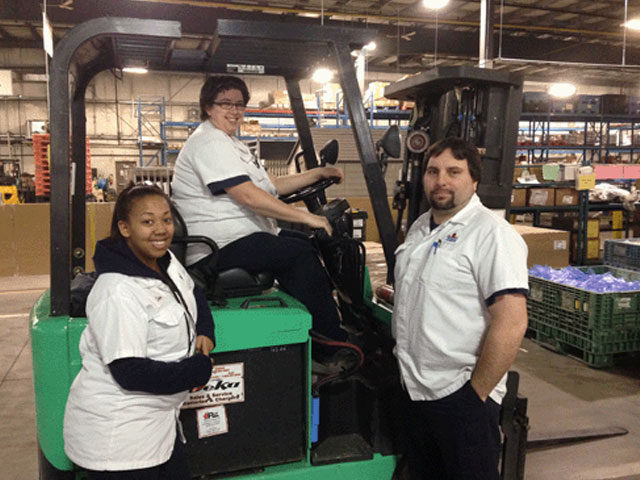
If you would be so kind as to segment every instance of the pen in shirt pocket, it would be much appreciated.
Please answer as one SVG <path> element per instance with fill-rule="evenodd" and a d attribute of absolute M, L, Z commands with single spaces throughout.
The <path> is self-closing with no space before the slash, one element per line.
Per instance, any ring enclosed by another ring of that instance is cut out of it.
<path fill-rule="evenodd" d="M 434 256 L 437 252 L 437 250 L 440 246 L 442 242 L 442 240 L 436 240 L 438 241 L 434 241 L 431 247 L 431 249 L 433 250 Z"/>

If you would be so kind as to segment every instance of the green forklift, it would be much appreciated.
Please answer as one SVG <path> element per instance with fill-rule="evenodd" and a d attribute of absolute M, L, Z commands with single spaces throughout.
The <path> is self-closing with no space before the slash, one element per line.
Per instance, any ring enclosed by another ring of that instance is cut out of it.
<path fill-rule="evenodd" d="M 392 126 L 380 141 L 374 145 L 350 53 L 373 40 L 376 31 L 354 27 L 311 26 L 218 19 L 204 48 L 184 40 L 179 22 L 114 17 L 93 19 L 74 28 L 58 43 L 51 64 L 51 288 L 35 303 L 30 317 L 40 479 L 81 479 L 84 473 L 65 456 L 62 431 L 65 404 L 71 383 L 82 365 L 77 345 L 87 322 L 72 293 L 72 283 L 85 275 L 85 94 L 88 83 L 101 71 L 143 64 L 155 71 L 277 75 L 285 78 L 305 169 L 336 161 L 339 152 L 335 141 L 316 154 L 299 84 L 318 65 L 330 65 L 337 71 L 387 263 L 387 282 L 391 284 L 398 230 L 406 206 L 410 222 L 424 209 L 419 178 L 426 147 L 440 138 L 454 134 L 472 139 L 483 153 L 486 175 L 478 191 L 482 200 L 491 207 L 508 209 L 523 78 L 513 74 L 465 67 L 439 68 L 391 86 L 387 96 L 416 101 L 410 123 L 402 173 L 394 200 L 400 211 L 398 223 L 394 226 L 384 176 L 386 158 L 402 156 L 399 129 Z M 327 375 L 312 373 L 310 315 L 297 300 L 275 287 L 268 274 L 254 276 L 242 271 L 219 272 L 215 285 L 225 294 L 226 304 L 211 303 L 216 325 L 215 374 L 205 389 L 194 393 L 182 408 L 181 419 L 187 440 L 187 454 L 195 478 L 221 478 L 291 480 L 385 480 L 404 478 L 401 390 L 390 331 L 392 305 L 374 296 L 365 262 L 364 244 L 350 237 L 354 215 L 344 199 L 326 200 L 325 190 L 331 182 L 319 182 L 286 200 L 304 201 L 310 210 L 327 216 L 334 228 L 334 236 L 317 244 L 335 286 L 344 324 L 360 334 L 363 357 L 358 368 Z M 517 375 L 510 375 L 502 416 L 504 440 L 502 479 L 523 479 L 527 427 L 526 400 L 517 397 Z M 206 240 L 190 237 L 184 229 L 174 241 L 177 253 L 189 242 Z"/>

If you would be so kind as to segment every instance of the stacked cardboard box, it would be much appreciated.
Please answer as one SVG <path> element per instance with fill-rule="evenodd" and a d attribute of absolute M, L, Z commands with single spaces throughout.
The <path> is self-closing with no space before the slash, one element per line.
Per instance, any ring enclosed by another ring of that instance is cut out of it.
<path fill-rule="evenodd" d="M 530 206 L 554 206 L 555 202 L 555 188 L 531 188 L 527 190 L 527 204 Z"/>
<path fill-rule="evenodd" d="M 569 262 L 569 232 L 545 228 L 541 228 L 525 225 L 513 225 L 517 232 L 522 236 L 526 243 L 528 248 L 528 255 L 527 264 L 529 268 L 535 265 L 546 265 L 556 268 L 562 268 L 568 266 Z"/>

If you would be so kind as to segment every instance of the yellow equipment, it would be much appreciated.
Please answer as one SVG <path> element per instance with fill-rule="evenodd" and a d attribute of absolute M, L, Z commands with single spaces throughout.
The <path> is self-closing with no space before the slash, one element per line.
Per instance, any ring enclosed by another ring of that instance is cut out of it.
<path fill-rule="evenodd" d="M 0 204 L 19 204 L 20 202 L 16 185 L 4 186 L 0 186 Z"/>

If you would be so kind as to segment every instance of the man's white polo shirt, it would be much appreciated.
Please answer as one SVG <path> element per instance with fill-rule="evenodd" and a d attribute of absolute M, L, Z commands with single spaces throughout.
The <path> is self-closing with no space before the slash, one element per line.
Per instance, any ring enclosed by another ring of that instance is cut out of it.
<path fill-rule="evenodd" d="M 412 400 L 433 400 L 445 397 L 461 388 L 470 378 L 478 358 L 483 339 L 490 322 L 486 301 L 498 292 L 514 289 L 528 289 L 527 258 L 527 247 L 522 238 L 505 219 L 498 216 L 482 205 L 475 193 L 467 205 L 454 216 L 431 231 L 430 226 L 431 212 L 425 213 L 414 222 L 403 244 L 396 250 L 395 295 L 392 329 L 396 342 L 395 353 L 398 359 L 403 381 Z M 506 390 L 506 374 L 489 396 L 500 404 Z"/>

